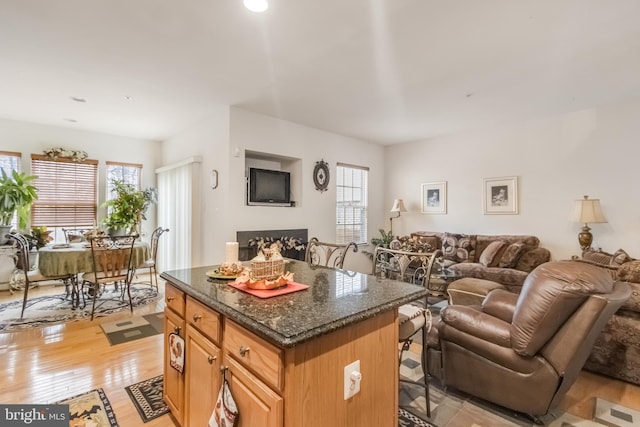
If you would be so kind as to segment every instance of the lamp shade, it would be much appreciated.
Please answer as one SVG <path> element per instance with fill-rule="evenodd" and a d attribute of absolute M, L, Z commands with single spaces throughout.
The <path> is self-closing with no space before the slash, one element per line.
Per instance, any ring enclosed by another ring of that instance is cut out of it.
<path fill-rule="evenodd" d="M 392 207 L 390 211 L 391 212 L 407 212 L 407 210 L 404 205 L 403 199 L 395 199 Z"/>
<path fill-rule="evenodd" d="M 573 211 L 571 217 L 572 221 L 585 224 L 592 223 L 606 223 L 607 221 L 602 212 L 599 199 L 590 199 L 585 195 L 583 199 L 575 201 Z"/>

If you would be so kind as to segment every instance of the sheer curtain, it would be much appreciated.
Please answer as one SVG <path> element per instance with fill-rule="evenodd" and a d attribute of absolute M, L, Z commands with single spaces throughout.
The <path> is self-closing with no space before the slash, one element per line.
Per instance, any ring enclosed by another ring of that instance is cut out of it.
<path fill-rule="evenodd" d="M 158 271 L 166 271 L 191 267 L 192 257 L 192 231 L 195 226 L 193 211 L 194 203 L 197 196 L 197 186 L 200 169 L 200 158 L 191 158 L 180 163 L 156 169 L 158 189 L 158 226 L 169 228 L 170 232 L 162 234 L 162 242 L 159 246 L 157 259 Z"/>

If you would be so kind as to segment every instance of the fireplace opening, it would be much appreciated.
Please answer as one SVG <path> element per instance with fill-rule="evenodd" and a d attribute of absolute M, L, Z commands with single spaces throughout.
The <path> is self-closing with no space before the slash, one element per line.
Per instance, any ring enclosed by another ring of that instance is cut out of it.
<path fill-rule="evenodd" d="M 260 248 L 264 246 L 268 247 L 273 243 L 279 242 L 282 246 L 281 254 L 285 257 L 304 261 L 306 248 L 308 241 L 308 229 L 289 229 L 287 230 L 270 230 L 248 231 L 237 231 L 237 240 L 239 244 L 239 261 L 249 261 L 256 256 Z"/>

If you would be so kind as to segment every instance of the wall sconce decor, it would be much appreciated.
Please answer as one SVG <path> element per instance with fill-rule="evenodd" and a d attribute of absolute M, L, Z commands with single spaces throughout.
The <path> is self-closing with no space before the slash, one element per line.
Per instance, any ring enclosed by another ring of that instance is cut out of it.
<path fill-rule="evenodd" d="M 589 223 L 606 223 L 607 221 L 602 212 L 599 199 L 589 199 L 586 194 L 583 199 L 575 201 L 573 211 L 571 217 L 572 221 L 584 224 L 578 236 L 578 240 L 581 248 L 583 251 L 591 248 L 593 237 L 588 226 Z"/>
<path fill-rule="evenodd" d="M 214 169 L 214 170 L 211 171 L 210 176 L 210 185 L 212 189 L 216 189 L 218 186 L 218 171 Z"/>

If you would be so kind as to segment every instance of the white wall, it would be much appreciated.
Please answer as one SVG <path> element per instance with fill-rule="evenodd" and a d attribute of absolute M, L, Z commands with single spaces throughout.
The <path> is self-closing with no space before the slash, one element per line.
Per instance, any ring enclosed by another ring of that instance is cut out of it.
<path fill-rule="evenodd" d="M 199 223 L 195 223 L 190 237 L 192 241 L 192 266 L 209 265 L 222 262 L 221 252 L 225 241 L 229 241 L 227 214 L 229 206 L 228 200 L 229 126 L 229 106 L 220 106 L 216 110 L 211 112 L 208 116 L 177 135 L 163 142 L 162 147 L 162 165 L 169 165 L 191 157 L 199 156 L 202 158 L 200 184 L 201 194 L 194 197 L 194 210 L 200 213 Z M 210 173 L 213 169 L 218 170 L 219 178 L 219 187 L 213 191 L 210 186 Z"/>
<path fill-rule="evenodd" d="M 26 172 L 30 171 L 31 154 L 42 154 L 45 149 L 56 147 L 87 151 L 89 158 L 99 161 L 99 173 L 98 201 L 100 206 L 105 199 L 106 187 L 106 161 L 110 161 L 143 164 L 141 184 L 142 188 L 155 187 L 155 175 L 154 171 L 158 164 L 160 143 L 155 141 L 135 139 L 62 127 L 43 125 L 4 119 L 0 119 L 0 150 L 18 152 L 22 153 L 22 170 Z M 143 222 L 143 230 L 149 237 L 155 225 L 156 213 L 152 205 L 147 213 L 148 220 Z M 98 208 L 98 221 L 102 220 L 106 213 L 106 209 Z"/>
<path fill-rule="evenodd" d="M 224 260 L 224 241 L 236 241 L 236 232 L 240 230 L 254 230 L 308 228 L 310 236 L 317 236 L 328 241 L 335 241 L 335 187 L 331 185 L 335 182 L 336 161 L 370 167 L 370 232 L 375 232 L 382 221 L 383 148 L 378 145 L 326 132 L 235 108 L 222 107 L 218 111 L 176 136 L 164 142 L 162 148 L 163 164 L 170 164 L 191 156 L 201 156 L 203 160 L 202 168 L 204 172 L 200 207 L 202 214 L 202 223 L 199 230 L 193 229 L 194 238 L 203 237 L 194 250 L 193 266 L 217 264 Z M 296 202 L 296 208 L 245 206 L 245 150 L 260 152 L 301 159 L 301 195 Z M 315 162 L 322 159 L 330 164 L 332 174 L 329 190 L 322 193 L 315 190 L 312 177 Z M 370 265 L 366 256 L 360 255 L 347 267 L 369 272 Z M 208 172 L 215 168 L 219 173 L 219 187 L 213 191 L 209 186 Z"/>
<path fill-rule="evenodd" d="M 235 241 L 235 231 L 244 230 L 308 228 L 309 237 L 317 236 L 321 241 L 335 242 L 335 211 L 336 199 L 335 184 L 336 166 L 337 162 L 369 167 L 369 236 L 377 234 L 378 225 L 384 220 L 383 212 L 384 150 L 380 145 L 315 129 L 232 107 L 230 134 L 230 205 L 234 208 L 230 212 L 230 231 L 234 232 L 228 237 Z M 244 150 L 262 152 L 302 159 L 301 177 L 302 193 L 295 206 L 289 208 L 245 206 L 245 163 Z M 313 169 L 319 160 L 328 162 L 330 170 L 330 180 L 328 190 L 324 192 L 316 191 L 313 179 Z M 364 254 L 347 259 L 345 267 L 359 271 L 370 272 L 370 262 Z M 233 157 L 236 149 L 241 153 L 238 157 Z"/>
<path fill-rule="evenodd" d="M 560 116 L 495 128 L 440 137 L 425 141 L 386 147 L 386 170 L 385 206 L 390 206 L 394 198 L 403 198 L 409 211 L 394 221 L 394 234 L 403 235 L 416 230 L 445 231 L 481 234 L 532 234 L 539 237 L 543 246 L 551 250 L 553 259 L 566 259 L 581 252 L 576 238 L 581 226 L 568 220 L 574 201 L 585 195 L 600 199 L 608 223 L 591 225 L 595 245 L 611 252 L 623 247 L 632 257 L 640 257 L 640 199 L 637 184 L 640 180 L 638 136 L 640 132 L 640 103 L 628 103 L 590 109 Z M 519 215 L 483 215 L 483 178 L 519 176 Z M 420 183 L 448 180 L 448 215 L 420 214 Z"/>

